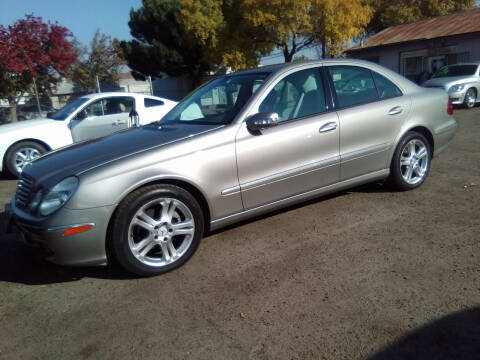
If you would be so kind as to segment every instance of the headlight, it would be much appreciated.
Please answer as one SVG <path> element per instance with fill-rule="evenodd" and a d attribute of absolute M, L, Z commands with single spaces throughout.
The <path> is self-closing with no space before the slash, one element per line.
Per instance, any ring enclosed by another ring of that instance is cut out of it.
<path fill-rule="evenodd" d="M 39 212 L 41 216 L 46 216 L 52 213 L 58 209 L 66 203 L 72 196 L 78 185 L 78 178 L 73 176 L 65 179 L 60 182 L 51 189 L 43 198 L 40 204 L 39 208 Z"/>
<path fill-rule="evenodd" d="M 450 90 L 454 92 L 462 91 L 465 87 L 465 85 L 455 85 L 451 87 Z"/>

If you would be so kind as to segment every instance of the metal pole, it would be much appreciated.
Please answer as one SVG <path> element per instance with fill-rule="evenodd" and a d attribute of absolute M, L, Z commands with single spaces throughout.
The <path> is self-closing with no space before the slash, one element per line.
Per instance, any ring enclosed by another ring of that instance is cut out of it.
<path fill-rule="evenodd" d="M 150 89 L 150 95 L 153 95 L 153 89 L 151 76 L 149 74 L 148 78 Z"/>
<path fill-rule="evenodd" d="M 96 75 L 96 76 L 97 92 L 99 93 L 101 92 L 99 80 L 98 75 Z"/>
<path fill-rule="evenodd" d="M 36 83 L 36 80 L 34 76 L 33 78 L 34 90 L 35 92 L 37 104 L 37 108 L 39 116 L 39 117 L 43 116 L 41 114 L 41 108 L 39 98 L 38 91 Z"/>

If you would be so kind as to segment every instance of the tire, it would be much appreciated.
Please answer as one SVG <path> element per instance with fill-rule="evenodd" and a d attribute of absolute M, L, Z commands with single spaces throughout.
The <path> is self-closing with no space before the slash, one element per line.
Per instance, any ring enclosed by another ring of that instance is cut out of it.
<path fill-rule="evenodd" d="M 114 217 L 113 222 L 110 249 L 117 262 L 128 271 L 141 276 L 151 276 L 165 273 L 182 265 L 193 255 L 203 235 L 204 225 L 204 215 L 196 199 L 187 191 L 179 187 L 171 185 L 150 185 L 133 192 L 125 198 L 119 206 Z"/>
<path fill-rule="evenodd" d="M 390 181 L 396 188 L 403 191 L 413 189 L 419 187 L 425 180 L 429 172 L 432 155 L 430 145 L 426 138 L 422 134 L 411 131 L 406 133 L 399 143 L 395 151 L 392 159 Z"/>
<path fill-rule="evenodd" d="M 5 160 L 5 164 L 9 172 L 17 178 L 19 177 L 24 167 L 31 163 L 35 159 L 45 153 L 47 150 L 44 146 L 36 142 L 30 141 L 21 141 L 10 148 L 7 153 Z"/>
<path fill-rule="evenodd" d="M 477 98 L 476 90 L 473 88 L 469 88 L 466 93 L 464 99 L 464 107 L 468 109 L 472 108 L 475 106 Z"/>

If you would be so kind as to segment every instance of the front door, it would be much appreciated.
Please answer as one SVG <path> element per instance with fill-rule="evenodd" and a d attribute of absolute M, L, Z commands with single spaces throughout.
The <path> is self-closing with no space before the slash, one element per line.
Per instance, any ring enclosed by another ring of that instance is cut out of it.
<path fill-rule="evenodd" d="M 108 135 L 127 128 L 129 123 L 129 116 L 134 104 L 134 100 L 132 97 L 120 96 L 99 99 L 91 103 L 84 108 L 71 120 L 70 125 L 73 141 L 76 142 L 88 140 Z"/>
<path fill-rule="evenodd" d="M 244 208 L 249 209 L 299 194 L 337 182 L 339 178 L 339 137 L 338 118 L 336 112 L 327 112 L 324 88 L 318 68 L 311 68 L 293 73 L 278 81 L 258 107 L 258 112 L 274 112 L 279 114 L 280 125 L 262 130 L 260 134 L 253 134 L 249 132 L 244 121 L 237 135 L 236 144 L 238 174 Z"/>

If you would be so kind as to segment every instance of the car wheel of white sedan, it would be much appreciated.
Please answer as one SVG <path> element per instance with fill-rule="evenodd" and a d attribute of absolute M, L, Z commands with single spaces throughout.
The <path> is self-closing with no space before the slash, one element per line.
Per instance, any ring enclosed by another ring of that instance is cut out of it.
<path fill-rule="evenodd" d="M 465 95 L 464 101 L 464 105 L 467 109 L 475 107 L 477 95 L 475 89 L 473 88 L 469 88 L 471 89 L 468 89 Z"/>
<path fill-rule="evenodd" d="M 421 185 L 425 180 L 429 172 L 431 159 L 431 151 L 429 143 L 425 137 L 419 133 L 411 131 L 404 136 L 398 145 L 393 156 L 391 168 L 391 181 L 401 190 L 408 190 L 413 189 Z"/>
<path fill-rule="evenodd" d="M 183 264 L 195 251 L 203 234 L 204 224 L 204 219 L 201 208 L 196 200 L 190 193 L 179 187 L 171 185 L 151 185 L 140 189 L 132 193 L 122 202 L 117 211 L 114 219 L 111 243 L 114 256 L 123 267 L 132 272 L 142 276 L 157 275 L 173 269 Z"/>
<path fill-rule="evenodd" d="M 9 149 L 6 156 L 6 166 L 11 174 L 18 178 L 25 167 L 37 158 L 47 151 L 46 148 L 38 143 L 30 141 L 23 141 L 16 144 Z"/>

